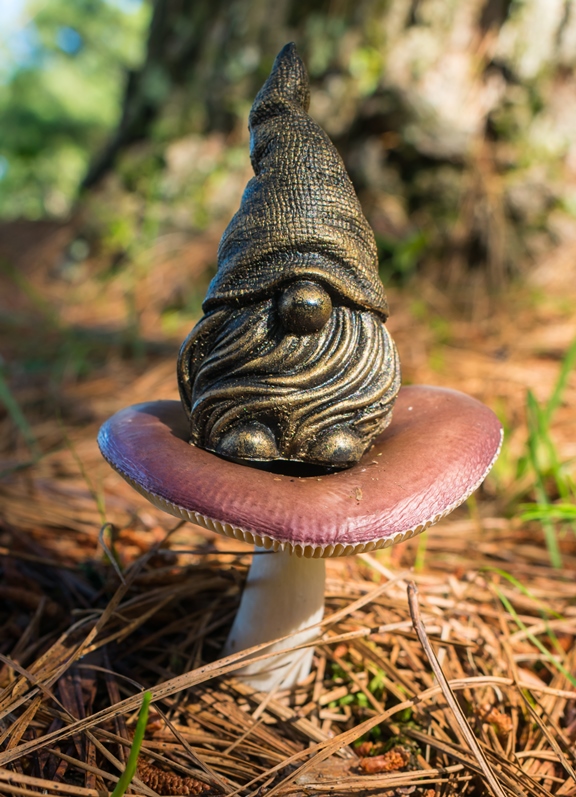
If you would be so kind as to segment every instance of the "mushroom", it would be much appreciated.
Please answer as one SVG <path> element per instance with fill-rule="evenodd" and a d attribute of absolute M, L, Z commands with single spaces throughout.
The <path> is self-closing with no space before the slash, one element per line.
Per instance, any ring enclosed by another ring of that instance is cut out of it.
<path fill-rule="evenodd" d="M 164 511 L 212 530 L 257 546 L 238 611 L 224 650 L 227 654 L 291 634 L 291 638 L 277 643 L 269 650 L 279 650 L 279 656 L 246 664 L 241 672 L 249 684 L 261 690 L 291 686 L 310 672 L 313 645 L 291 653 L 285 649 L 315 640 L 324 609 L 325 558 L 384 548 L 420 533 L 460 505 L 482 482 L 499 453 L 503 429 L 493 412 L 480 402 L 458 391 L 426 386 L 411 386 L 400 389 L 391 423 L 355 467 L 343 471 L 304 476 L 270 472 L 230 461 L 188 443 L 189 429 L 180 402 L 158 401 L 132 406 L 118 412 L 102 426 L 98 441 L 105 459 L 140 493 Z"/>
<path fill-rule="evenodd" d="M 272 659 L 246 662 L 242 673 L 254 687 L 264 690 L 293 684 L 310 671 L 314 640 L 324 609 L 325 558 L 381 548 L 421 532 L 463 502 L 482 482 L 501 446 L 501 427 L 491 411 L 474 399 L 457 392 L 429 387 L 400 387 L 400 368 L 396 347 L 385 325 L 389 310 L 378 272 L 377 245 L 340 157 L 324 131 L 308 114 L 308 75 L 292 43 L 282 49 L 249 114 L 253 171 L 239 209 L 224 232 L 218 253 L 218 268 L 203 305 L 204 315 L 181 346 L 177 372 L 182 402 L 152 402 L 121 410 L 102 427 L 99 438 L 102 453 L 112 466 L 151 502 L 174 515 L 257 546 L 240 606 L 224 650 L 228 654 L 271 641 Z M 296 475 L 295 467 L 316 467 L 316 475 Z"/>

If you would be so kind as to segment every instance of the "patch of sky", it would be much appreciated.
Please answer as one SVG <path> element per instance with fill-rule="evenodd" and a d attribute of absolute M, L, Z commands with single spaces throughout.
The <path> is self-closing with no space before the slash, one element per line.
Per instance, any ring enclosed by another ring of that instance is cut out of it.
<path fill-rule="evenodd" d="M 26 4 L 26 0 L 4 0 L 0 4 L 0 30 L 6 34 L 12 30 L 19 24 L 24 8 Z"/>
<path fill-rule="evenodd" d="M 29 24 L 25 12 L 26 0 L 0 0 L 0 83 L 5 83 L 17 67 L 34 63 L 38 55 L 38 40 L 37 33 L 33 25 Z"/>
<path fill-rule="evenodd" d="M 59 48 L 66 53 L 70 55 L 76 54 L 81 48 L 83 44 L 82 36 L 73 27 L 64 26 L 58 29 L 56 36 L 56 41 Z"/>
<path fill-rule="evenodd" d="M 8 159 L 0 154 L 0 180 L 1 182 L 6 175 L 8 171 L 9 165 Z"/>
<path fill-rule="evenodd" d="M 106 0 L 107 4 L 116 8 L 126 13 L 131 13 L 140 9 L 143 4 L 144 0 Z"/>
<path fill-rule="evenodd" d="M 38 37 L 28 9 L 28 0 L 0 0 L 0 84 L 8 81 L 16 68 L 34 64 L 39 54 Z M 57 43 L 61 50 L 70 55 L 75 55 L 81 49 L 83 42 L 79 33 L 72 28 L 63 26 L 58 33 Z M 132 14 L 140 11 L 146 0 L 104 0 L 108 5 L 117 9 L 126 14 Z"/>

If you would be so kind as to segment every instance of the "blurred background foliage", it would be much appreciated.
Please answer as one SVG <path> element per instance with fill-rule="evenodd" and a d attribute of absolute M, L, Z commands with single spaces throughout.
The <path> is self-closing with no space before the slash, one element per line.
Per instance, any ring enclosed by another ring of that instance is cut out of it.
<path fill-rule="evenodd" d="M 62 218 L 70 212 L 91 156 L 102 147 L 118 119 L 126 71 L 141 64 L 145 52 L 146 30 L 150 14 L 150 7 L 139 0 L 31 0 L 25 1 L 7 0 L 0 17 L 0 216 L 6 218 L 25 217 L 33 219 L 48 215 Z"/>
<path fill-rule="evenodd" d="M 295 40 L 313 79 L 311 114 L 323 125 L 342 153 L 378 241 L 385 280 L 407 281 L 419 265 L 441 268 L 447 286 L 478 278 L 496 287 L 573 232 L 576 209 L 576 76 L 576 0 L 253 0 L 20 0 L 21 27 L 3 38 L 0 89 L 0 217 L 63 217 L 80 208 L 87 246 L 103 245 L 114 261 L 131 260 L 162 233 L 177 232 L 188 236 L 231 217 L 249 175 L 246 122 L 250 104 L 284 42 Z"/>

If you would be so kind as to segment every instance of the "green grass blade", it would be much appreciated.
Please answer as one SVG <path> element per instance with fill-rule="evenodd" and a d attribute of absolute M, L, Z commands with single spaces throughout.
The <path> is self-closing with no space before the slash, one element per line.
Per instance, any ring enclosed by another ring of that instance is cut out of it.
<path fill-rule="evenodd" d="M 545 660 L 559 672 L 576 688 L 576 678 L 566 668 L 566 667 L 553 656 L 537 637 L 532 634 L 520 618 L 512 605 L 505 595 L 496 586 L 495 588 L 498 596 L 507 612 L 511 615 L 519 629 L 523 631 L 535 647 L 542 653 Z"/>
<path fill-rule="evenodd" d="M 524 584 L 511 574 L 504 570 L 493 566 L 486 566 L 481 568 L 481 572 L 490 572 L 498 575 L 506 580 L 520 592 L 534 602 L 543 613 L 543 614 L 551 616 L 557 619 L 564 619 L 564 616 L 553 609 L 550 608 L 534 595 Z"/>
<path fill-rule="evenodd" d="M 576 496 L 576 489 L 573 479 L 565 471 L 565 466 L 560 462 L 555 445 L 550 435 L 550 424 L 554 413 L 561 403 L 570 375 L 576 364 L 576 337 L 570 345 L 562 361 L 561 368 L 552 393 L 545 407 L 540 410 L 540 433 L 548 454 L 550 471 L 556 483 L 559 495 L 564 501 L 573 500 Z"/>
<path fill-rule="evenodd" d="M 143 696 L 141 709 L 140 710 L 128 759 L 124 770 L 110 797 L 123 797 L 133 778 L 136 773 L 139 755 L 144 737 L 148 718 L 149 707 L 152 696 L 150 692 L 145 692 Z"/>
<path fill-rule="evenodd" d="M 10 390 L 1 368 L 0 369 L 0 402 L 3 403 L 13 422 L 20 432 L 26 443 L 35 461 L 40 458 L 41 452 L 37 441 L 33 432 L 16 399 Z"/>
<path fill-rule="evenodd" d="M 60 328 L 60 321 L 56 311 L 45 298 L 42 294 L 22 272 L 7 260 L 2 259 L 0 262 L 0 271 L 6 275 L 13 283 L 18 288 L 24 293 L 34 307 L 51 326 L 57 329 Z"/>
<path fill-rule="evenodd" d="M 82 461 L 79 456 L 75 447 L 60 417 L 58 417 L 58 422 L 65 444 L 73 458 L 85 482 L 89 492 L 95 503 L 98 512 L 100 517 L 102 527 L 107 524 L 103 492 L 96 489 Z"/>
<path fill-rule="evenodd" d="M 425 565 L 426 553 L 428 536 L 426 530 L 419 535 L 418 539 L 414 564 L 414 568 L 415 572 L 423 572 Z"/>
<path fill-rule="evenodd" d="M 563 359 L 561 369 L 553 391 L 548 401 L 544 411 L 548 422 L 550 422 L 552 415 L 561 403 L 563 394 L 567 384 L 571 371 L 576 365 L 576 337 L 570 345 Z"/>
<path fill-rule="evenodd" d="M 110 563 L 114 569 L 121 583 L 126 585 L 126 581 L 122 572 L 120 557 L 116 549 L 115 542 L 115 528 L 113 524 L 109 522 L 105 522 L 101 528 L 98 537 L 99 543 L 103 549 Z M 110 544 L 107 543 L 105 537 L 107 531 L 110 539 Z"/>
<path fill-rule="evenodd" d="M 527 410 L 529 421 L 533 424 L 534 434 L 534 443 L 536 450 L 536 456 L 541 451 L 545 452 L 545 461 L 539 468 L 541 475 L 545 473 L 553 478 L 560 496 L 564 501 L 571 500 L 574 486 L 570 477 L 566 474 L 560 461 L 556 447 L 550 433 L 550 417 L 547 413 L 546 408 L 542 408 L 535 398 L 531 391 L 528 391 L 527 400 Z"/>
<path fill-rule="evenodd" d="M 535 477 L 535 492 L 538 505 L 546 507 L 551 505 L 545 486 L 544 476 L 539 459 L 539 443 L 542 436 L 541 432 L 545 425 L 545 420 L 541 409 L 532 391 L 528 389 L 527 396 L 528 455 Z M 551 565 L 555 568 L 562 568 L 562 561 L 556 531 L 551 521 L 547 519 L 541 520 Z"/>
<path fill-rule="evenodd" d="M 521 516 L 521 520 L 537 520 L 541 521 L 544 519 L 562 521 L 568 522 L 572 521 L 576 521 L 576 504 L 556 503 L 545 506 L 541 506 L 533 504 L 527 504 L 520 507 L 524 510 Z"/>

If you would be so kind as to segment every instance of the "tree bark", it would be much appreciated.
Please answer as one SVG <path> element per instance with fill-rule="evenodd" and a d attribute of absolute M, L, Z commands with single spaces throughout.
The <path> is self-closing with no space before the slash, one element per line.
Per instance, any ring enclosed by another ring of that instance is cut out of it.
<path fill-rule="evenodd" d="M 410 274 L 423 257 L 444 264 L 449 280 L 477 269 L 495 284 L 550 244 L 555 234 L 549 223 L 550 213 L 564 203 L 568 184 L 576 179 L 575 111 L 571 99 L 576 91 L 576 0 L 461 0 L 443 3 L 425 0 L 227 0 L 156 0 L 150 27 L 146 58 L 142 68 L 128 77 L 120 122 L 106 149 L 94 160 L 83 185 L 92 188 L 112 168 L 119 154 L 136 141 L 151 138 L 160 149 L 186 135 L 219 132 L 234 137 L 245 128 L 249 107 L 283 43 L 295 41 L 313 79 L 311 112 L 340 149 L 380 245 L 384 266 L 401 278 Z"/>

